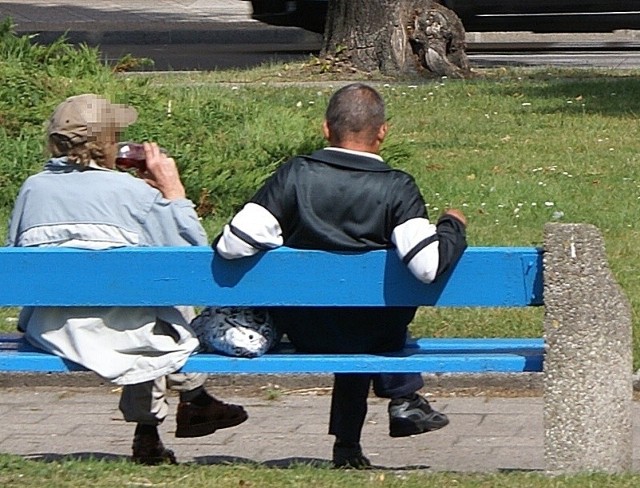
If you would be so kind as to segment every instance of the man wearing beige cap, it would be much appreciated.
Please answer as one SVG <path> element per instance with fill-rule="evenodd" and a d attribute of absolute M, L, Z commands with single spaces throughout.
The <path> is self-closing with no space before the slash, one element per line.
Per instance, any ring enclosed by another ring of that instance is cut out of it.
<path fill-rule="evenodd" d="M 84 94 L 68 98 L 56 108 L 48 123 L 48 149 L 52 156 L 42 172 L 28 178 L 21 188 L 11 216 L 7 245 L 70 247 L 96 250 L 127 246 L 174 246 L 207 245 L 207 237 L 191 202 L 187 198 L 174 160 L 163 153 L 155 143 L 144 143 L 146 169 L 138 170 L 137 176 L 115 170 L 118 140 L 122 131 L 137 120 L 137 110 L 93 94 Z M 145 464 L 175 463 L 176 459 L 172 451 L 164 447 L 156 428 L 168 414 L 166 388 L 172 388 L 180 392 L 176 421 L 176 437 L 198 437 L 245 422 L 247 415 L 242 406 L 226 404 L 212 397 L 203 387 L 207 375 L 177 373 L 198 346 L 198 341 L 189 324 L 195 313 L 190 307 L 27 307 L 20 312 L 19 327 L 33 345 L 82 365 L 103 377 L 123 387 L 120 404 L 125 420 L 137 423 L 133 445 L 133 460 Z"/>

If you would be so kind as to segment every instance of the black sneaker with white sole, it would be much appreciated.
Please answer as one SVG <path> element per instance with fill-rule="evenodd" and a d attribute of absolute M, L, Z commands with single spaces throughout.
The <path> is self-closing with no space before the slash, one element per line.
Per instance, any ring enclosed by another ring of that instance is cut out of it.
<path fill-rule="evenodd" d="M 389 418 L 389 435 L 392 437 L 404 437 L 423 433 L 440 429 L 446 426 L 449 422 L 448 417 L 444 414 L 432 409 L 428 401 L 416 393 L 413 397 L 405 398 L 392 399 L 389 404 L 388 408 Z"/>

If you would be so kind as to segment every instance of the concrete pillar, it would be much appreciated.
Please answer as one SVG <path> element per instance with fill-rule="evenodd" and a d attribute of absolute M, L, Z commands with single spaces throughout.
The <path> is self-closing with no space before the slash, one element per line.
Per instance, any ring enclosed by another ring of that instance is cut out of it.
<path fill-rule="evenodd" d="M 608 265 L 602 235 L 596 227 L 586 224 L 566 224 L 550 223 L 544 227 L 544 296 L 545 308 L 544 331 L 546 343 L 544 394 L 545 454 L 548 473 L 553 474 L 587 472 L 621 473 L 632 468 L 632 313 L 628 300 L 612 275 Z"/>

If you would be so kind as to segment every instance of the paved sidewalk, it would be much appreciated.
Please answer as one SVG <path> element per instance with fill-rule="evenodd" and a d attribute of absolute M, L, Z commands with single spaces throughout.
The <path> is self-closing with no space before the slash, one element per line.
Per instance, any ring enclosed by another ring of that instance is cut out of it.
<path fill-rule="evenodd" d="M 1 16 L 10 15 L 20 30 L 39 29 L 45 30 L 78 27 L 87 27 L 93 25 L 109 25 L 120 28 L 137 24 L 139 28 L 147 29 L 150 21 L 158 27 L 171 28 L 173 24 L 178 24 L 187 22 L 204 24 L 212 22 L 257 22 L 250 19 L 251 13 L 251 2 L 239 0 L 197 0 L 193 1 L 165 0 L 125 0 L 119 1 L 105 0 L 0 0 L 0 10 Z"/>
<path fill-rule="evenodd" d="M 375 466 L 388 469 L 425 469 L 433 471 L 486 472 L 509 470 L 544 471 L 542 397 L 479 397 L 432 398 L 434 407 L 448 414 L 452 423 L 442 430 L 409 438 L 393 439 L 388 436 L 386 401 L 372 398 L 363 437 L 363 447 Z M 55 459 L 67 454 L 84 459 L 90 455 L 105 458 L 127 457 L 130 453 L 133 425 L 124 422 L 117 408 L 119 389 L 110 386 L 85 388 L 51 387 L 3 388 L 0 394 L 0 421 L 3 427 L 0 437 L 0 451 L 40 459 Z M 175 420 L 173 413 L 161 427 L 161 434 L 166 445 L 174 449 L 180 462 L 215 464 L 226 462 L 256 462 L 283 467 L 296 461 L 329 463 L 333 437 L 326 435 L 330 397 L 324 389 L 299 390 L 271 400 L 265 395 L 247 396 L 226 388 L 211 391 L 223 400 L 243 404 L 249 413 L 249 420 L 240 426 L 219 431 L 210 436 L 193 439 L 174 439 Z M 640 445 L 640 430 L 636 427 L 633 434 L 636 445 Z M 639 452 L 634 459 L 634 471 L 640 469 Z M 635 404 L 634 411 L 636 418 L 640 412 L 640 405 Z M 176 398 L 171 398 L 172 410 L 175 412 Z"/>
<path fill-rule="evenodd" d="M 70 42 L 84 42 L 91 45 L 130 44 L 172 44 L 233 43 L 237 44 L 268 43 L 301 43 L 318 42 L 321 36 L 295 27 L 276 27 L 256 21 L 251 18 L 251 2 L 239 0 L 200 0 L 194 1 L 148 0 L 114 1 L 102 0 L 0 0 L 0 19 L 11 18 L 18 33 L 38 33 L 38 41 L 45 43 L 54 41 L 64 34 Z"/>

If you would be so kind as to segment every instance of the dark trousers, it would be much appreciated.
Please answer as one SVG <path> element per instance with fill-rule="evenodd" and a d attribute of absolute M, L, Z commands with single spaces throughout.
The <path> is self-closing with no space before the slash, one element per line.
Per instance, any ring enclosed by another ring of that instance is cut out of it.
<path fill-rule="evenodd" d="M 416 308 L 400 307 L 377 308 L 373 307 L 284 307 L 271 309 L 274 325 L 287 335 L 292 344 L 301 352 L 318 353 L 376 353 L 397 351 L 404 347 L 407 334 L 407 327 L 415 315 Z M 384 398 L 397 398 L 410 395 L 425 386 L 420 373 L 366 374 L 341 374 L 334 374 L 329 433 L 346 442 L 359 442 L 367 411 L 367 399 L 372 383 L 375 395 Z"/>
<path fill-rule="evenodd" d="M 422 376 L 418 373 L 396 373 L 392 374 L 335 374 L 333 387 L 329 429 L 329 434 L 334 435 L 342 441 L 359 443 L 367 412 L 367 399 L 371 383 L 373 383 L 374 392 L 378 397 L 387 398 L 396 398 L 410 395 L 424 387 Z"/>

